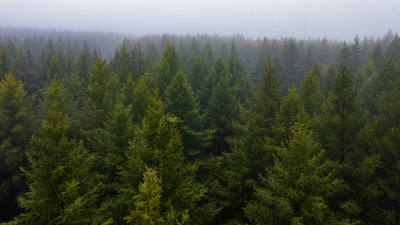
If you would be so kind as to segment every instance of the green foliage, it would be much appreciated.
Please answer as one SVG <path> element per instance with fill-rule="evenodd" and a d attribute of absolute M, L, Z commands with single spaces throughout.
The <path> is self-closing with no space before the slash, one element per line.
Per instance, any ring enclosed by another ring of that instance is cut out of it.
<path fill-rule="evenodd" d="M 2 79 L 6 76 L 5 75 L 11 72 L 10 70 L 11 70 L 10 60 L 9 58 L 7 48 L 6 50 L 5 46 L 0 46 L 0 79 Z"/>
<path fill-rule="evenodd" d="M 302 99 L 300 97 L 296 92 L 296 89 L 290 89 L 288 95 L 281 101 L 280 111 L 277 116 L 277 130 L 275 136 L 275 138 L 278 143 L 283 142 L 287 139 L 286 138 L 290 133 L 291 128 L 296 122 L 305 123 L 307 122 L 308 118 L 307 112 L 305 110 Z"/>
<path fill-rule="evenodd" d="M 168 112 L 177 117 L 178 121 L 177 122 L 178 127 L 182 135 L 185 157 L 193 161 L 199 157 L 200 151 L 204 151 L 209 146 L 212 132 L 203 129 L 204 117 L 199 112 L 199 105 L 190 87 L 187 83 L 185 74 L 179 71 L 166 90 L 165 107 Z"/>
<path fill-rule="evenodd" d="M 162 181 L 161 186 L 162 190 L 161 205 L 161 211 L 165 216 L 166 222 L 175 218 L 181 218 L 182 221 L 188 219 L 189 223 L 201 223 L 198 221 L 207 220 L 213 214 L 203 214 L 209 211 L 213 212 L 212 206 L 207 206 L 198 205 L 205 193 L 205 189 L 200 185 L 196 184 L 192 181 L 197 170 L 197 165 L 192 163 L 188 163 L 184 161 L 182 143 L 180 134 L 176 126 L 176 120 L 165 114 L 161 101 L 158 99 L 153 99 L 152 105 L 148 108 L 147 113 L 143 120 L 142 126 L 137 129 L 135 133 L 135 137 L 131 143 L 130 149 L 127 154 L 127 160 L 121 172 L 122 180 L 122 184 L 125 195 L 129 197 L 138 192 L 137 187 L 141 181 L 144 172 L 146 167 L 152 167 L 158 171 L 159 177 Z M 198 215 L 206 216 L 204 218 Z M 178 224 L 176 222 L 171 224 Z"/>
<path fill-rule="evenodd" d="M 301 83 L 300 90 L 300 95 L 302 100 L 304 104 L 305 109 L 310 116 L 312 116 L 317 113 L 321 112 L 322 106 L 323 97 L 321 92 L 319 79 L 318 78 L 314 71 L 315 70 L 310 70 Z"/>
<path fill-rule="evenodd" d="M 67 119 L 55 101 L 47 113 L 42 125 L 40 135 L 32 137 L 31 146 L 27 151 L 27 155 L 30 165 L 29 169 L 24 169 L 24 173 L 28 180 L 29 190 L 23 197 L 19 198 L 20 205 L 26 211 L 17 218 L 17 223 L 26 224 L 69 224 L 73 223 L 90 224 L 90 217 L 85 216 L 90 214 L 90 206 L 86 200 L 87 182 L 90 180 L 89 175 L 89 168 L 88 164 L 92 158 L 83 147 L 81 143 L 77 143 L 73 140 L 69 140 L 66 134 L 69 127 Z"/>
<path fill-rule="evenodd" d="M 211 72 L 205 77 L 205 79 L 201 85 L 201 87 L 199 95 L 199 100 L 201 105 L 203 109 L 207 106 L 210 100 L 214 88 L 221 79 L 223 78 L 228 81 L 229 81 L 231 76 L 228 71 L 225 64 L 220 57 L 215 62 Z"/>
<path fill-rule="evenodd" d="M 161 96 L 163 96 L 166 88 L 167 88 L 170 83 L 179 70 L 180 69 L 179 62 L 178 54 L 174 46 L 169 42 L 168 42 L 162 54 L 162 59 L 160 63 L 156 64 L 156 80 L 158 91 L 159 91 Z"/>
<path fill-rule="evenodd" d="M 210 100 L 206 109 L 206 113 L 208 116 L 207 120 L 208 125 L 211 129 L 215 129 L 215 132 L 213 136 L 211 149 L 211 153 L 219 155 L 223 152 L 225 152 L 229 149 L 225 139 L 229 136 L 233 134 L 233 130 L 232 123 L 237 117 L 239 108 L 238 110 L 237 102 L 228 84 L 228 82 L 223 76 L 213 89 L 212 94 Z"/>
<path fill-rule="evenodd" d="M 14 216 L 16 216 L 18 208 L 15 201 L 17 195 L 26 189 L 21 172 L 19 170 L 19 166 L 26 165 L 25 148 L 29 141 L 29 136 L 31 132 L 30 127 L 31 129 L 26 100 L 26 92 L 24 91 L 22 83 L 16 81 L 13 74 L 7 74 L 0 83 L 0 183 L 0 207 L 3 209 L 0 218 L 2 220 L 10 219 Z"/>
<path fill-rule="evenodd" d="M 94 128 L 103 127 L 103 123 L 112 109 L 113 103 L 112 101 L 117 97 L 112 95 L 111 89 L 112 91 L 116 86 L 112 86 L 111 79 L 106 62 L 100 56 L 94 63 L 93 67 L 90 72 L 89 77 L 89 84 L 87 88 L 86 97 L 87 102 L 84 109 L 85 113 L 84 123 L 82 123 L 83 127 Z"/>
<path fill-rule="evenodd" d="M 141 78 L 139 81 L 135 82 L 128 78 L 128 81 L 124 85 L 122 91 L 122 101 L 125 107 L 131 107 L 131 115 L 133 116 L 133 120 L 137 125 L 141 122 L 145 114 L 148 107 L 151 103 L 152 94 L 151 94 L 147 84 L 145 78 Z"/>
<path fill-rule="evenodd" d="M 343 219 L 338 215 L 334 206 L 330 205 L 330 201 L 343 187 L 343 181 L 337 179 L 334 175 L 334 170 L 336 165 L 323 157 L 323 152 L 318 148 L 318 144 L 314 142 L 311 136 L 311 132 L 297 122 L 292 128 L 292 133 L 287 145 L 282 147 L 270 146 L 276 153 L 273 166 L 268 167 L 266 172 L 261 178 L 261 184 L 256 186 L 254 197 L 244 209 L 246 215 L 250 220 L 256 224 L 346 224 Z"/>
<path fill-rule="evenodd" d="M 130 215 L 124 218 L 129 224 L 147 224 L 151 225 L 162 224 L 166 224 L 161 213 L 161 193 L 162 195 L 161 180 L 157 176 L 156 170 L 147 167 L 144 173 L 143 183 L 139 184 L 139 193 L 134 197 L 135 205 L 135 210 L 130 213 Z"/>
<path fill-rule="evenodd" d="M 358 108 L 355 101 L 355 93 L 351 76 L 347 66 L 343 66 L 339 72 L 337 77 L 333 85 L 333 88 L 330 92 L 325 107 L 325 113 L 321 115 L 318 121 L 321 130 L 320 135 L 322 139 L 321 143 L 327 150 L 327 155 L 331 157 L 332 160 L 338 160 L 342 165 L 347 155 L 354 147 L 354 138 L 358 131 L 360 119 L 361 119 L 357 113 Z"/>
<path fill-rule="evenodd" d="M 262 117 L 264 121 L 261 121 L 263 127 L 269 130 L 270 134 L 267 136 L 271 137 L 273 124 L 274 122 L 273 120 L 275 116 L 279 109 L 280 96 L 279 91 L 279 86 L 278 79 L 276 73 L 276 67 L 272 63 L 271 59 L 268 56 L 264 65 L 264 69 L 261 74 L 261 78 L 258 89 L 254 92 L 255 103 L 253 106 L 255 112 L 256 112 Z"/>

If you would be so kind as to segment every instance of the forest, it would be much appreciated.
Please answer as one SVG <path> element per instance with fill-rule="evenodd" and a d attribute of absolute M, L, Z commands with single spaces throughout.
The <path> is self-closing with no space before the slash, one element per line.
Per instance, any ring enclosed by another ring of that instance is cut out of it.
<path fill-rule="evenodd" d="M 224 36 L 202 34 L 192 35 L 150 35 L 135 37 L 107 33 L 7 28 L 0 28 L 0 224 L 102 224 L 280 224 L 379 225 L 400 223 L 400 36 L 390 30 L 380 38 L 355 36 L 351 41 L 339 41 L 326 38 L 302 40 L 291 38 L 247 38 L 239 34 Z"/>

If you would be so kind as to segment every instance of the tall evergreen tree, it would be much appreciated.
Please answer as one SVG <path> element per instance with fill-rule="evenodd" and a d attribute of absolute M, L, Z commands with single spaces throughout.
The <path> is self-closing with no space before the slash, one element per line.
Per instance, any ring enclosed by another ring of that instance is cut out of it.
<path fill-rule="evenodd" d="M 352 79 L 349 70 L 345 64 L 340 70 L 334 83 L 332 91 L 329 94 L 326 104 L 325 114 L 320 119 L 319 123 L 322 127 L 321 133 L 323 137 L 321 142 L 327 151 L 327 155 L 333 160 L 338 160 L 342 164 L 344 163 L 347 154 L 354 150 L 354 140 L 359 128 L 359 122 L 361 118 L 358 117 L 357 112 L 358 108 L 355 101 L 356 96 L 353 85 Z"/>
<path fill-rule="evenodd" d="M 271 59 L 268 56 L 264 65 L 264 69 L 261 75 L 261 79 L 258 88 L 254 93 L 255 103 L 253 107 L 255 112 L 257 112 L 263 119 L 261 126 L 268 130 L 269 134 L 268 136 L 272 138 L 272 129 L 274 121 L 275 115 L 278 112 L 280 99 L 278 77 L 277 79 L 276 68 L 272 63 Z"/>
<path fill-rule="evenodd" d="M 17 224 L 70 224 L 74 223 L 85 224 L 91 224 L 90 218 L 91 212 L 90 202 L 87 201 L 87 195 L 89 188 L 89 163 L 91 158 L 87 151 L 82 147 L 82 143 L 77 143 L 67 137 L 69 127 L 69 123 L 67 118 L 60 108 L 57 100 L 54 100 L 42 124 L 40 135 L 32 137 L 31 146 L 27 151 L 27 155 L 30 165 L 29 169 L 25 169 L 24 172 L 28 180 L 29 192 L 18 200 L 25 211 L 16 220 Z"/>
<path fill-rule="evenodd" d="M 1 221 L 8 220 L 17 215 L 19 210 L 16 203 L 16 197 L 26 189 L 22 175 L 19 169 L 20 166 L 25 166 L 26 164 L 25 149 L 28 143 L 31 131 L 29 123 L 28 109 L 25 97 L 26 93 L 23 88 L 22 83 L 16 81 L 13 74 L 8 74 L 0 83 L 0 168 L 0 205 L 2 212 L 0 219 Z"/>
<path fill-rule="evenodd" d="M 174 224 L 180 221 L 188 220 L 188 223 L 197 224 L 209 219 L 215 213 L 212 207 L 201 205 L 200 201 L 204 195 L 206 189 L 192 182 L 198 165 L 184 161 L 181 137 L 176 125 L 176 121 L 164 113 L 162 102 L 158 99 L 154 99 L 151 107 L 148 108 L 147 113 L 143 120 L 142 126 L 137 129 L 135 133 L 135 137 L 131 144 L 130 150 L 127 154 L 127 161 L 121 171 L 122 180 L 121 184 L 125 187 L 124 192 L 127 197 L 129 203 L 132 201 L 132 194 L 137 193 L 137 188 L 142 179 L 146 167 L 152 167 L 158 171 L 159 177 L 162 181 L 161 186 L 162 190 L 161 203 L 161 213 L 173 216 L 178 220 Z M 135 209 L 131 209 L 130 215 L 135 215 Z M 127 205 L 135 205 L 130 203 Z"/>
<path fill-rule="evenodd" d="M 344 187 L 341 181 L 334 177 L 335 164 L 324 158 L 323 153 L 313 139 L 310 131 L 306 129 L 303 125 L 296 123 L 293 128 L 287 147 L 270 146 L 266 145 L 266 149 L 275 152 L 274 164 L 267 168 L 266 174 L 262 175 L 260 184 L 255 187 L 255 192 L 254 197 L 244 209 L 245 213 L 249 220 L 257 224 L 357 224 L 351 222 L 343 211 L 337 207 L 341 204 L 341 209 L 352 207 L 352 202 L 331 202 L 336 193 L 340 193 Z"/>
<path fill-rule="evenodd" d="M 184 154 L 188 159 L 195 160 L 201 152 L 198 151 L 204 151 L 208 146 L 211 138 L 211 134 L 209 131 L 203 130 L 204 118 L 199 112 L 199 105 L 190 87 L 187 83 L 185 74 L 183 72 L 179 71 L 166 90 L 165 106 L 166 110 L 178 118 L 177 125 L 181 132 L 183 141 L 184 150 Z"/>
<path fill-rule="evenodd" d="M 233 129 L 232 124 L 233 120 L 237 119 L 239 113 L 239 109 L 237 105 L 237 101 L 234 96 L 230 87 L 229 87 L 227 79 L 226 80 L 223 76 L 213 89 L 211 97 L 206 109 L 206 113 L 208 116 L 208 124 L 210 128 L 215 129 L 214 137 L 213 137 L 211 149 L 213 154 L 219 155 L 223 152 L 227 152 L 229 148 L 225 139 L 229 136 L 233 134 Z"/>
<path fill-rule="evenodd" d="M 7 48 L 4 46 L 0 46 L 0 79 L 2 79 L 6 76 L 5 75 L 9 73 L 11 68 L 10 57 L 9 59 Z"/>
<path fill-rule="evenodd" d="M 311 69 L 306 75 L 304 80 L 301 82 L 300 91 L 300 95 L 304 104 L 304 106 L 308 114 L 311 116 L 320 112 L 321 112 L 322 106 L 323 97 L 321 92 L 319 79 L 318 78 L 313 69 Z"/>
<path fill-rule="evenodd" d="M 179 63 L 179 59 L 178 54 L 174 46 L 169 42 L 168 42 L 162 54 L 162 58 L 161 62 L 156 65 L 156 79 L 157 87 L 159 91 L 161 96 L 165 96 L 164 95 L 165 90 L 179 70 L 180 68 Z"/>

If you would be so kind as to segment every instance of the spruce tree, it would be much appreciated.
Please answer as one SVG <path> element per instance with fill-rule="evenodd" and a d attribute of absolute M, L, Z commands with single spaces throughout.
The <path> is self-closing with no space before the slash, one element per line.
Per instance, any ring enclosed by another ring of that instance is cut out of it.
<path fill-rule="evenodd" d="M 162 53 L 162 58 L 161 62 L 156 65 L 156 81 L 158 90 L 161 96 L 165 96 L 164 95 L 165 90 L 179 70 L 180 69 L 179 60 L 178 54 L 174 46 L 169 42 L 168 42 L 163 52 Z"/>
<path fill-rule="evenodd" d="M 135 205 L 130 203 L 134 195 L 138 192 L 137 188 L 142 180 L 142 176 L 145 172 L 145 168 L 150 166 L 158 171 L 159 178 L 162 180 L 161 212 L 167 221 L 173 217 L 180 221 L 184 221 L 188 219 L 188 223 L 200 223 L 200 221 L 207 220 L 216 213 L 212 206 L 204 206 L 199 201 L 204 197 L 205 189 L 201 186 L 193 182 L 194 176 L 197 170 L 197 165 L 190 162 L 184 162 L 182 143 L 180 133 L 177 129 L 175 120 L 169 116 L 165 114 L 161 101 L 158 99 L 153 99 L 153 103 L 148 109 L 142 124 L 135 132 L 135 137 L 131 143 L 130 149 L 127 154 L 127 160 L 120 173 L 122 177 L 121 184 L 124 188 L 124 192 L 129 205 Z M 129 215 L 135 214 L 135 209 L 133 209 Z"/>
<path fill-rule="evenodd" d="M 342 192 L 344 188 L 343 181 L 339 180 L 334 176 L 336 164 L 328 160 L 324 159 L 324 152 L 319 149 L 318 144 L 313 141 L 311 131 L 307 130 L 304 125 L 297 123 L 293 127 L 287 146 L 271 146 L 267 143 L 265 147 L 267 151 L 273 151 L 275 156 L 273 165 L 268 167 L 266 171 L 260 178 L 261 180 L 259 184 L 255 186 L 255 193 L 253 198 L 244 209 L 246 215 L 250 221 L 256 224 L 357 224 L 351 223 L 343 209 L 336 208 L 341 204 L 341 207 L 352 207 L 352 202 L 330 202 L 336 194 Z"/>
<path fill-rule="evenodd" d="M 300 91 L 300 95 L 304 104 L 304 106 L 308 114 L 311 116 L 320 112 L 321 112 L 322 106 L 323 97 L 320 88 L 320 84 L 319 80 L 314 71 L 314 70 L 311 69 L 306 75 L 304 80 L 301 82 Z"/>
<path fill-rule="evenodd" d="M 204 117 L 199 112 L 199 105 L 190 87 L 187 83 L 185 74 L 183 72 L 179 71 L 166 90 L 165 107 L 167 112 L 169 112 L 178 118 L 177 125 L 182 135 L 182 139 L 184 148 L 184 154 L 187 159 L 195 160 L 199 155 L 203 151 L 209 146 L 212 133 L 203 129 L 204 121 Z"/>
<path fill-rule="evenodd" d="M 74 223 L 85 224 L 91 224 L 90 215 L 92 215 L 90 203 L 87 199 L 90 179 L 89 172 L 91 157 L 83 147 L 82 143 L 78 143 L 74 140 L 70 140 L 67 136 L 69 125 L 68 119 L 62 110 L 57 100 L 55 100 L 46 114 L 41 127 L 40 134 L 32 137 L 30 147 L 27 152 L 27 156 L 30 164 L 29 168 L 24 169 L 25 176 L 27 177 L 29 190 L 23 197 L 19 198 L 20 204 L 25 211 L 16 220 L 17 224 L 70 224 Z"/>
<path fill-rule="evenodd" d="M 228 81 L 223 76 L 213 89 L 211 97 L 206 109 L 206 115 L 208 115 L 208 125 L 211 129 L 215 129 L 212 142 L 211 151 L 212 154 L 220 155 L 221 153 L 230 150 L 225 138 L 233 134 L 233 129 L 232 124 L 233 120 L 237 119 L 239 112 L 239 110 L 236 99 L 231 88 L 229 86 Z"/>
<path fill-rule="evenodd" d="M 22 174 L 18 168 L 22 166 L 26 166 L 25 148 L 28 144 L 31 131 L 29 123 L 30 122 L 26 98 L 26 93 L 23 88 L 23 84 L 15 80 L 14 74 L 7 74 L 0 83 L 0 168 L 0 205 L 2 212 L 0 219 L 1 221 L 8 220 L 17 215 L 19 209 L 16 202 L 16 197 L 21 194 L 26 188 Z"/>
<path fill-rule="evenodd" d="M 254 93 L 255 102 L 253 106 L 255 112 L 260 115 L 262 119 L 261 123 L 263 128 L 267 129 L 269 133 L 268 137 L 272 137 L 272 128 L 274 124 L 274 120 L 275 116 L 279 109 L 280 96 L 279 91 L 279 86 L 276 68 L 272 63 L 270 57 L 268 57 L 264 65 L 264 69 L 261 75 L 261 79 L 257 89 Z"/>

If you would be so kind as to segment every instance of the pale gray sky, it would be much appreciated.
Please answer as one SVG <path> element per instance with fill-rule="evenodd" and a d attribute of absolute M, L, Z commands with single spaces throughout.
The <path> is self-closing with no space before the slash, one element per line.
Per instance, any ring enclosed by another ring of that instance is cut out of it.
<path fill-rule="evenodd" d="M 0 26 L 30 27 L 35 28 L 101 31 L 107 31 L 132 34 L 136 35 L 168 33 L 173 34 L 192 34 L 201 33 L 228 35 L 239 33 L 249 37 L 286 37 L 307 38 L 326 37 L 334 39 L 349 40 L 357 33 L 361 36 L 383 36 L 390 28 L 395 32 L 400 31 L 400 0 L 196 0 L 100 0 L 0 0 Z"/>

